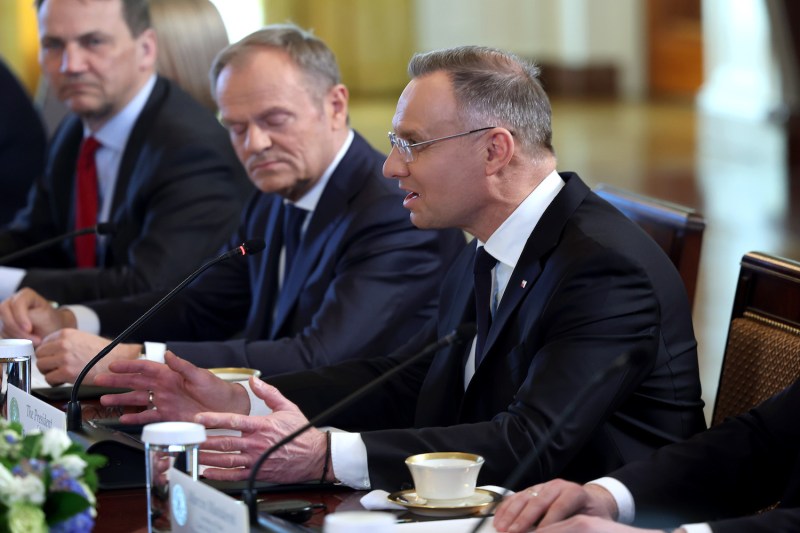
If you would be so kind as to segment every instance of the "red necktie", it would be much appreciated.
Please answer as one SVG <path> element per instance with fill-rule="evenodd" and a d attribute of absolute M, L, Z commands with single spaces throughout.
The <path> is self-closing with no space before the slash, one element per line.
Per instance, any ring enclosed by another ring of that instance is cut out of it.
<path fill-rule="evenodd" d="M 98 191 L 97 170 L 95 160 L 95 154 L 100 145 L 96 139 L 90 136 L 83 141 L 80 148 L 76 172 L 76 185 L 75 228 L 80 229 L 96 225 L 98 209 Z M 80 268 L 90 268 L 96 266 L 96 235 L 92 233 L 75 238 L 74 242 L 77 265 Z"/>

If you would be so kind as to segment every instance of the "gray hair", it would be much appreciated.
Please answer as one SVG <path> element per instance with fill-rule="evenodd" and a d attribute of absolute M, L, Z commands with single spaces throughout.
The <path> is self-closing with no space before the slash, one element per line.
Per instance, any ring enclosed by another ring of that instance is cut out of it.
<path fill-rule="evenodd" d="M 466 128 L 476 128 L 488 126 L 501 126 L 510 130 L 523 150 L 531 154 L 539 154 L 543 150 L 554 153 L 552 145 L 551 110 L 549 100 L 538 78 L 540 71 L 537 66 L 511 53 L 488 47 L 474 46 L 464 46 L 416 54 L 409 62 L 408 73 L 413 79 L 437 72 L 445 72 L 451 81 L 459 109 L 460 118 L 464 121 Z"/>
<path fill-rule="evenodd" d="M 211 67 L 210 76 L 212 94 L 216 97 L 215 90 L 217 80 L 222 70 L 238 58 L 246 55 L 254 49 L 263 48 L 279 50 L 287 53 L 294 63 L 307 77 L 311 83 L 311 93 L 320 99 L 332 87 L 341 83 L 340 72 L 334 54 L 323 41 L 311 33 L 292 24 L 274 24 L 260 29 L 222 50 L 215 59 Z"/>

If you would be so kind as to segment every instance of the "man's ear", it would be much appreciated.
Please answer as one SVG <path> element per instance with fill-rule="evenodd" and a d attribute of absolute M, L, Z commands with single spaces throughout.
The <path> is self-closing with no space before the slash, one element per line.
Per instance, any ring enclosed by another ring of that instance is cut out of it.
<path fill-rule="evenodd" d="M 515 148 L 515 143 L 512 135 L 510 131 L 504 128 L 499 127 L 490 130 L 486 147 L 486 154 L 485 158 L 486 170 L 486 175 L 493 175 L 498 173 L 509 164 L 514 154 Z"/>
<path fill-rule="evenodd" d="M 326 96 L 325 101 L 326 110 L 337 130 L 348 126 L 348 107 L 349 93 L 347 88 L 342 84 L 337 84 L 331 88 Z"/>
<path fill-rule="evenodd" d="M 157 37 L 154 28 L 148 28 L 141 33 L 136 39 L 139 48 L 140 60 L 140 67 L 144 70 L 154 69 L 155 67 L 157 56 Z"/>

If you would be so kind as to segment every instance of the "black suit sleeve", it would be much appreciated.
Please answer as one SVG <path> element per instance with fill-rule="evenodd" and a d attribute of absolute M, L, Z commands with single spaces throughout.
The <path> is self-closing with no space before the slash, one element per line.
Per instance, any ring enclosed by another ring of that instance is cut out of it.
<path fill-rule="evenodd" d="M 714 531 L 796 531 L 799 519 L 797 486 L 800 482 L 800 428 L 796 422 L 796 415 L 800 407 L 800 384 L 795 383 L 792 387 L 744 415 L 730 419 L 686 441 L 663 448 L 647 460 L 632 463 L 610 474 L 625 484 L 633 492 L 636 508 L 636 523 L 646 526 L 675 527 L 681 523 L 710 522 Z M 795 509 L 780 509 L 751 517 L 747 516 L 778 502 Z"/>

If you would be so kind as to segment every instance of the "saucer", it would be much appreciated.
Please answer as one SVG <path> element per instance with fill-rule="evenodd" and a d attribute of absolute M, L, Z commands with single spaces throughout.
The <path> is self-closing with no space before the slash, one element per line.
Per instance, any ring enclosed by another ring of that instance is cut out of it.
<path fill-rule="evenodd" d="M 499 501 L 501 496 L 495 492 L 485 489 L 477 488 L 474 494 L 465 498 L 456 500 L 427 500 L 418 496 L 414 489 L 410 489 L 391 493 L 387 497 L 390 502 L 403 506 L 411 512 L 422 516 L 439 517 L 451 517 L 471 515 L 477 513 L 494 502 Z"/>

